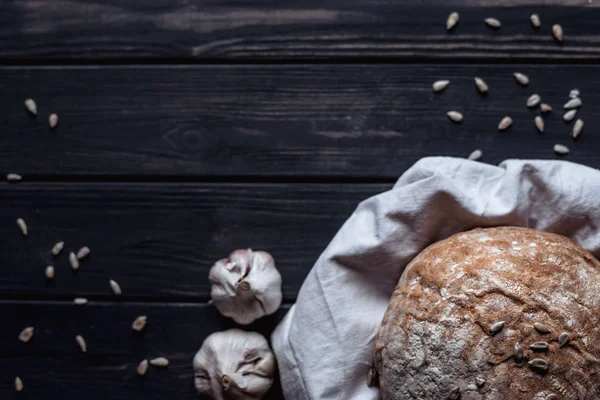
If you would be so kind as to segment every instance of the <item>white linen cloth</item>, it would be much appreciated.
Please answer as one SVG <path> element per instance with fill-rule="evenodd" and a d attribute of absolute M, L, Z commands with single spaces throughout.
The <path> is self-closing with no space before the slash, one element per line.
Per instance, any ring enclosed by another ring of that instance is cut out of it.
<path fill-rule="evenodd" d="M 287 400 L 324 400 L 328 399 L 353 400 L 374 400 L 380 398 L 378 389 L 366 387 L 366 378 L 374 356 L 374 340 L 392 293 L 405 266 L 425 247 L 455 233 L 475 228 L 503 225 L 523 226 L 566 235 L 598 257 L 600 253 L 600 171 L 566 161 L 508 160 L 496 166 L 456 158 L 433 157 L 422 159 L 402 175 L 392 189 L 363 201 L 342 227 L 316 262 L 300 289 L 296 303 L 272 335 L 272 342 L 278 363 L 284 394 Z"/>

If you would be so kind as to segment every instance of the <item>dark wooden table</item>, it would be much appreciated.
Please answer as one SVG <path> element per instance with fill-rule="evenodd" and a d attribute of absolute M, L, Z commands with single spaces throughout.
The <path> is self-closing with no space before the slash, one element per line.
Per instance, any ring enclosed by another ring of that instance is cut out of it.
<path fill-rule="evenodd" d="M 565 159 L 600 168 L 600 67 L 600 0 L 510 0 L 501 2 L 485 0 L 278 0 L 4 0 L 0 5 L 1 173 L 22 173 L 22 183 L 0 183 L 0 228 L 2 264 L 0 279 L 0 399 L 195 399 L 191 359 L 207 334 L 234 326 L 209 304 L 208 271 L 213 262 L 237 248 L 265 249 L 273 254 L 284 279 L 284 305 L 280 312 L 249 327 L 268 335 L 292 304 L 306 274 L 338 228 L 361 200 L 390 188 L 397 177 L 421 157 L 436 155 L 464 157 L 478 147 L 484 152 L 483 161 L 494 165 L 507 158 L 555 159 L 553 144 L 567 144 L 572 151 Z M 586 128 L 577 143 L 569 137 L 571 127 L 562 121 L 562 106 L 572 88 L 579 88 L 585 105 L 580 112 Z M 48 251 L 57 240 L 65 240 L 67 252 L 87 244 L 92 254 L 74 274 L 64 253 L 54 261 Z M 537 133 L 532 120 L 538 111 L 525 108 L 525 100 L 534 92 L 555 109 L 546 119 L 546 133 Z M 165 356 L 172 361 L 168 369 L 151 369 L 146 378 L 137 377 L 134 370 L 141 358 Z M 133 318 L 148 314 L 149 325 L 143 334 L 133 334 L 130 327 Z M 462 20 L 454 31 L 446 33 L 445 20 L 451 11 L 459 11 Z M 490 86 L 489 96 L 477 95 L 472 77 L 482 76 Z M 28 345 L 16 340 L 22 328 L 32 325 L 37 331 Z M 451 85 L 441 94 L 433 94 L 430 84 L 437 79 L 451 79 Z M 38 103 L 38 118 L 29 117 L 22 102 L 31 96 Z M 530 75 L 531 85 L 519 88 L 511 75 L 516 70 Z M 566 34 L 562 46 L 551 37 L 553 23 L 561 23 Z M 465 122 L 452 124 L 444 114 L 452 108 L 464 112 Z M 505 133 L 497 132 L 498 121 L 507 114 L 515 125 Z M 502 20 L 502 29 L 492 32 L 482 21 L 489 16 Z M 15 223 L 17 216 L 27 220 L 30 236 L 22 238 Z M 108 279 L 120 281 L 124 294 L 117 298 L 109 291 Z M 73 338 L 79 333 L 87 339 L 88 354 L 81 354 Z M 47 120 L 50 111 L 59 114 L 59 128 L 50 132 Z M 528 16 L 535 12 L 543 19 L 540 31 L 532 29 Z M 48 263 L 56 266 L 56 279 L 49 283 L 43 274 Z M 26 388 L 17 396 L 12 383 L 18 374 Z M 85 308 L 72 305 L 75 295 L 89 298 Z M 281 399 L 281 389 L 275 386 L 268 398 Z"/>

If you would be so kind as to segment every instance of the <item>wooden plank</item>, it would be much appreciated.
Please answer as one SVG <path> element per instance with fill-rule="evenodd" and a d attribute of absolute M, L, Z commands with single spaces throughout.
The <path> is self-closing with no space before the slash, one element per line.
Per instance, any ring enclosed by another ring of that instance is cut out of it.
<path fill-rule="evenodd" d="M 357 57 L 417 59 L 504 59 L 508 57 L 524 59 L 599 60 L 600 50 L 597 23 L 600 18 L 600 9 L 596 1 L 529 0 L 491 1 L 442 0 L 412 1 L 333 0 L 277 1 L 260 0 L 246 1 L 183 0 L 142 2 L 134 0 L 47 0 L 21 1 L 3 3 L 0 15 L 0 60 L 102 60 L 271 59 L 323 59 Z M 561 23 L 565 29 L 565 42 L 563 46 L 556 44 L 550 34 L 553 23 Z M 453 33 L 446 33 L 445 20 L 453 10 L 461 14 L 460 24 Z M 495 33 L 486 27 L 483 20 L 491 16 L 501 19 L 503 27 Z M 541 16 L 543 25 L 538 32 L 531 27 L 528 16 L 535 12 Z"/>
<path fill-rule="evenodd" d="M 175 176 L 179 179 L 217 179 L 232 177 L 236 180 L 256 177 L 296 179 L 306 177 L 381 178 L 391 182 L 421 157 L 437 155 L 466 157 L 475 147 L 483 149 L 485 161 L 494 164 L 511 157 L 553 159 L 552 146 L 558 142 L 570 145 L 573 151 L 566 159 L 600 168 L 600 136 L 593 133 L 600 124 L 600 83 L 600 67 L 595 65 L 575 66 L 504 65 L 498 66 L 472 65 L 255 65 L 251 66 L 76 67 L 25 68 L 7 67 L 0 69 L 0 84 L 3 88 L 0 104 L 3 114 L 3 133 L 0 137 L 0 171 L 21 173 L 31 179 L 66 179 L 64 175 L 119 179 L 126 175 L 132 180 Z M 576 87 L 581 90 L 584 104 L 580 114 L 587 124 L 579 143 L 572 143 L 568 135 L 571 128 L 562 121 L 562 106 L 568 99 L 569 90 Z M 546 118 L 546 134 L 538 134 L 532 121 L 537 111 L 525 107 L 527 96 L 536 92 L 555 109 Z M 473 86 L 473 76 L 482 76 L 490 85 L 490 96 L 480 97 Z M 39 116 L 35 119 L 28 116 L 22 100 L 31 96 L 38 102 Z M 528 88 L 518 86 L 511 74 L 516 70 L 529 74 L 532 82 Z M 501 117 L 511 115 L 515 123 L 509 132 L 499 133 L 496 128 Z M 443 93 L 433 94 L 431 83 L 445 77 L 453 82 Z M 466 120 L 460 125 L 451 123 L 445 115 L 451 108 L 463 112 Z M 51 111 L 59 114 L 59 127 L 53 134 L 48 129 L 47 116 Z"/>
<path fill-rule="evenodd" d="M 198 399 L 193 383 L 192 358 L 206 337 L 213 332 L 237 327 L 219 314 L 213 306 L 197 304 L 90 303 L 83 308 L 62 302 L 13 302 L 1 301 L 0 314 L 3 324 L 0 337 L 0 398 L 12 399 L 14 395 L 14 378 L 19 375 L 26 386 L 19 399 L 66 399 L 85 398 L 90 400 L 101 399 Z M 278 313 L 263 319 L 244 329 L 259 332 L 268 337 L 290 307 L 284 306 Z M 141 359 L 165 356 L 171 361 L 167 369 L 150 367 L 146 377 L 136 376 L 136 368 Z M 147 329 L 140 333 L 132 332 L 131 323 L 138 315 L 148 315 Z M 25 326 L 35 327 L 34 338 L 27 344 L 20 343 L 16 337 Z M 85 338 L 88 350 L 86 354 L 81 353 L 73 337 L 79 334 Z M 266 399 L 283 399 L 278 381 L 271 390 Z"/>
<path fill-rule="evenodd" d="M 238 248 L 264 249 L 272 254 L 282 275 L 284 298 L 293 301 L 307 273 L 336 232 L 363 199 L 388 189 L 391 185 L 371 184 L 149 184 L 23 183 L 17 184 L 0 183 L 0 240 L 2 244 L 3 272 L 0 276 L 0 298 L 26 298 L 32 296 L 47 298 L 71 299 L 74 295 L 95 298 L 114 298 L 107 280 L 113 279 L 120 283 L 123 291 L 121 299 L 205 301 L 210 300 L 209 270 L 213 263 Z M 92 249 L 89 258 L 81 262 L 79 271 L 75 272 L 70 268 L 67 255 L 85 244 Z M 49 252 L 59 239 L 66 243 L 64 252 L 56 260 Z M 29 233 L 27 239 L 21 235 L 15 222 L 20 216 L 28 223 Z M 56 275 L 53 282 L 47 282 L 44 272 L 48 264 L 55 265 Z"/>

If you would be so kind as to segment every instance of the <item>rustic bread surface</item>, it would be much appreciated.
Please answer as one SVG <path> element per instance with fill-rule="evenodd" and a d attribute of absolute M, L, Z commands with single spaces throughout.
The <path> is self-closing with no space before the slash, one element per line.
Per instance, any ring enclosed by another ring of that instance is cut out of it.
<path fill-rule="evenodd" d="M 499 227 L 474 230 L 458 234 L 430 246 L 419 254 L 406 268 L 393 294 L 376 340 L 375 365 L 383 400 L 416 399 L 425 400 L 456 399 L 491 400 L 600 399 L 600 264 L 591 254 L 564 237 L 524 228 Z"/>

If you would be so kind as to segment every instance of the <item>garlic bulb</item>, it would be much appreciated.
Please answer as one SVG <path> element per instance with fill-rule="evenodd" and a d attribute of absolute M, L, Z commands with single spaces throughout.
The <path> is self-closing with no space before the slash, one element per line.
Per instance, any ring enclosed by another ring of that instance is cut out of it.
<path fill-rule="evenodd" d="M 195 386 L 198 392 L 215 400 L 227 400 L 260 399 L 272 386 L 276 366 L 276 362 L 265 337 L 255 332 L 247 332 L 237 329 L 231 329 L 226 331 L 214 333 L 207 337 L 194 357 L 193 364 L 195 375 Z"/>
<path fill-rule="evenodd" d="M 212 285 L 211 296 L 214 304 L 222 314 L 233 319 L 237 323 L 244 325 L 249 324 L 260 317 L 274 313 L 279 307 L 282 301 L 281 282 L 281 276 L 277 270 L 272 256 L 265 252 L 248 250 L 237 250 L 231 253 L 228 258 L 217 261 L 210 270 L 209 278 Z"/>

